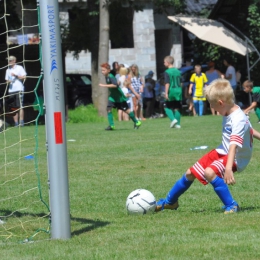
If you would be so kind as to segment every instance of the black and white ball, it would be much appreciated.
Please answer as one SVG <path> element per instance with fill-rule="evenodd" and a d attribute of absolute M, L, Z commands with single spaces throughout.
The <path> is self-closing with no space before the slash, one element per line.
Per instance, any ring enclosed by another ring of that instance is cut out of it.
<path fill-rule="evenodd" d="M 143 189 L 136 189 L 129 194 L 126 201 L 126 207 L 128 214 L 133 215 L 137 215 L 150 214 L 154 212 L 156 207 L 156 200 L 154 196 L 150 191 Z"/>

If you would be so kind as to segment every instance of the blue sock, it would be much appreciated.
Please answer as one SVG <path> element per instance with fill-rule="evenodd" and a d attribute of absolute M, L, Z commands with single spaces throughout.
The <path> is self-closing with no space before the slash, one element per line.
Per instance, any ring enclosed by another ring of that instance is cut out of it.
<path fill-rule="evenodd" d="M 190 186 L 193 182 L 194 181 L 189 181 L 186 177 L 185 173 L 174 185 L 169 192 L 166 198 L 166 203 L 169 204 L 174 204 L 178 199 Z"/>
<path fill-rule="evenodd" d="M 229 206 L 231 206 L 233 204 L 234 200 L 228 188 L 228 186 L 224 181 L 223 179 L 217 176 L 211 183 L 214 189 L 214 190 L 220 199 L 226 207 Z"/>

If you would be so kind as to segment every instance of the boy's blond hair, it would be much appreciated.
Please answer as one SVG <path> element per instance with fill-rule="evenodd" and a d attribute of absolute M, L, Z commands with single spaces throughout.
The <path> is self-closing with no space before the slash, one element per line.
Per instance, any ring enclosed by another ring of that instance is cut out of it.
<path fill-rule="evenodd" d="M 121 67 L 119 71 L 119 73 L 122 77 L 122 75 L 127 75 L 128 73 L 128 72 L 127 68 L 123 67 Z"/>
<path fill-rule="evenodd" d="M 234 103 L 235 98 L 233 89 L 232 88 L 229 81 L 225 79 L 215 79 L 210 85 L 206 87 L 205 92 L 206 97 L 210 104 L 211 103 L 215 103 L 219 100 L 221 100 L 230 105 L 233 105 Z"/>
<path fill-rule="evenodd" d="M 241 85 L 244 87 L 248 87 L 252 89 L 253 87 L 253 82 L 251 80 L 248 80 L 244 81 L 245 82 Z"/>
<path fill-rule="evenodd" d="M 130 81 L 127 79 L 126 79 L 123 84 L 124 86 L 128 88 L 129 86 L 130 84 L 131 86 L 131 81 Z"/>
<path fill-rule="evenodd" d="M 166 62 L 172 65 L 174 64 L 174 58 L 171 56 L 166 56 L 164 59 Z"/>

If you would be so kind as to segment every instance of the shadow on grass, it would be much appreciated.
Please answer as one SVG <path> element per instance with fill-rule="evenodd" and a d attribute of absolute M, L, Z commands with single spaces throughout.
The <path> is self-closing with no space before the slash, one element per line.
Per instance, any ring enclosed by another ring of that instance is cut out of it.
<path fill-rule="evenodd" d="M 19 218 L 28 216 L 33 217 L 39 217 L 37 218 L 43 217 L 48 219 L 49 217 L 49 213 L 35 213 L 37 214 L 26 212 L 22 212 L 24 213 L 17 211 L 13 211 L 2 209 L 0 211 L 1 218 L 5 219 L 7 220 L 8 218 L 15 217 Z"/>
<path fill-rule="evenodd" d="M 239 212 L 243 212 L 250 211 L 259 210 L 259 207 L 250 206 L 248 207 L 240 207 L 240 208 Z M 198 210 L 192 210 L 193 213 L 197 213 L 208 212 L 206 211 L 210 212 L 209 208 L 208 210 L 206 209 L 200 209 Z M 219 209 L 214 210 L 214 212 L 217 212 L 224 213 L 224 209 L 219 208 Z"/>
<path fill-rule="evenodd" d="M 75 221 L 83 224 L 88 226 L 86 226 L 81 228 L 82 229 L 75 230 L 70 234 L 73 236 L 77 236 L 84 233 L 91 231 L 95 229 L 103 227 L 110 224 L 110 222 L 97 220 L 86 219 L 84 218 L 79 218 L 71 217 L 71 221 Z"/>
<path fill-rule="evenodd" d="M 74 221 L 79 223 L 85 226 L 81 228 L 73 231 L 71 234 L 73 236 L 77 236 L 84 233 L 94 230 L 94 229 L 103 227 L 110 224 L 110 222 L 98 220 L 94 220 L 82 218 L 72 217 L 71 215 L 71 221 Z M 48 213 L 35 213 L 37 214 L 27 212 L 23 212 L 15 211 L 15 212 L 8 210 L 0 210 L 1 219 L 8 222 L 8 218 L 13 218 L 11 217 L 19 218 L 28 217 L 45 218 L 50 220 L 50 214 Z"/>

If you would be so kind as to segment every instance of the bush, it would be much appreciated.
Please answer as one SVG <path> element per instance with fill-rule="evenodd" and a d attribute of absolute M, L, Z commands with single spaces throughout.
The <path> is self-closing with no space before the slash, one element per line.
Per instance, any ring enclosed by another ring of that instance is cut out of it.
<path fill-rule="evenodd" d="M 108 118 L 104 117 L 98 116 L 98 112 L 96 108 L 91 104 L 89 105 L 85 106 L 80 106 L 72 110 L 69 110 L 69 118 L 68 122 L 71 123 L 85 123 L 102 122 L 106 122 Z M 118 120 L 117 111 L 118 110 L 113 109 L 113 112 L 114 120 Z"/>

